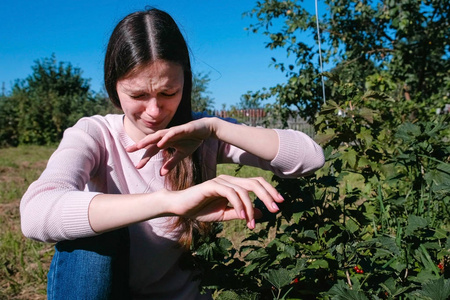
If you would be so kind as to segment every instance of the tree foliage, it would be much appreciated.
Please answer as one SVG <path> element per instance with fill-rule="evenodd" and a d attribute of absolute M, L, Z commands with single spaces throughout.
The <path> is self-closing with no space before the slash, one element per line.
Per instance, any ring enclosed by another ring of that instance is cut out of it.
<path fill-rule="evenodd" d="M 286 82 L 248 95 L 261 100 L 275 96 L 276 101 L 269 112 L 286 122 L 289 116 L 299 114 L 315 125 L 315 140 L 325 149 L 326 165 L 312 176 L 296 179 L 281 179 L 274 176 L 279 192 L 286 198 L 278 215 L 271 215 L 257 199 L 256 204 L 264 213 L 261 225 L 244 240 L 227 247 L 222 259 L 207 260 L 202 251 L 195 252 L 198 265 L 204 265 L 206 277 L 204 285 L 215 289 L 219 299 L 356 299 L 447 299 L 450 294 L 450 141 L 449 114 L 439 115 L 436 110 L 449 102 L 450 85 L 449 44 L 449 21 L 450 3 L 446 1 L 414 1 L 410 0 L 363 1 L 343 0 L 325 1 L 329 13 L 321 16 L 320 29 L 323 35 L 322 51 L 325 65 L 330 66 L 328 72 L 320 73 L 317 40 L 309 45 L 303 35 L 308 33 L 316 39 L 316 17 L 302 7 L 302 1 L 257 1 L 255 9 L 250 13 L 258 22 L 249 28 L 256 32 L 262 31 L 270 38 L 267 47 L 284 49 L 288 56 L 287 63 L 273 58 L 274 66 L 286 74 Z M 325 83 L 325 103 L 322 94 L 322 75 Z"/>
<path fill-rule="evenodd" d="M 113 109 L 106 97 L 102 93 L 94 94 L 90 89 L 89 80 L 82 77 L 82 71 L 78 68 L 74 68 L 70 63 L 58 62 L 54 56 L 36 61 L 32 68 L 32 74 L 25 79 L 16 81 L 10 96 L 4 96 L 0 104 L 0 114 L 4 115 L 0 124 L 2 129 L 3 145 L 30 144 L 50 144 L 59 142 L 65 129 L 72 125 L 81 117 L 107 111 L 112 111 Z"/>
<path fill-rule="evenodd" d="M 435 0 L 419 1 L 414 0 L 388 1 L 325 0 L 326 12 L 321 12 L 320 20 L 321 48 L 324 65 L 333 73 L 341 75 L 341 80 L 354 84 L 364 90 L 373 89 L 387 92 L 399 100 L 410 100 L 423 104 L 422 109 L 432 110 L 442 106 L 448 99 L 450 75 L 450 47 L 449 43 L 450 27 L 449 21 L 450 3 L 446 1 Z M 266 47 L 272 49 L 283 48 L 289 58 L 288 62 L 272 57 L 274 66 L 286 74 L 287 82 L 281 83 L 265 92 L 254 93 L 254 97 L 261 99 L 276 97 L 276 104 L 272 108 L 282 119 L 296 113 L 313 121 L 323 102 L 316 21 L 316 15 L 302 7 L 302 1 L 284 1 L 269 0 L 258 1 L 255 8 L 246 15 L 256 18 L 256 23 L 248 28 L 254 32 L 261 32 L 269 38 Z M 332 97 L 334 83 L 326 81 L 326 98 Z M 305 37 L 313 37 L 309 43 Z M 289 109 L 296 106 L 297 110 Z"/>
<path fill-rule="evenodd" d="M 104 91 L 95 92 L 90 89 L 89 79 L 83 78 L 81 69 L 73 67 L 70 63 L 57 61 L 53 54 L 51 57 L 37 60 L 31 68 L 33 73 L 24 79 L 16 80 L 10 95 L 4 95 L 0 97 L 0 146 L 16 146 L 20 144 L 36 144 L 40 145 L 58 143 L 65 129 L 73 125 L 80 117 L 98 114 L 103 115 L 109 113 L 119 113 L 118 109 L 113 107 Z M 194 74 L 193 83 L 192 98 L 193 110 L 201 112 L 211 110 L 214 100 L 209 96 L 208 85 L 210 81 L 208 74 Z"/>
<path fill-rule="evenodd" d="M 210 81 L 209 74 L 205 74 L 201 73 L 194 74 L 193 76 L 192 97 L 191 95 L 192 110 L 195 112 L 205 112 L 213 109 L 214 99 L 208 95 L 212 93 L 208 89 L 208 85 Z"/>

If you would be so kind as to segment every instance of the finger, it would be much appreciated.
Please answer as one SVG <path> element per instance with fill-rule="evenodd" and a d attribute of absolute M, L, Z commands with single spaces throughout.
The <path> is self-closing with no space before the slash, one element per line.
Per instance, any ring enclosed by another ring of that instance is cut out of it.
<path fill-rule="evenodd" d="M 234 208 L 229 207 L 225 209 L 223 213 L 223 221 L 227 221 L 239 219 L 242 219 L 241 216 L 238 215 L 234 209 Z"/>
<path fill-rule="evenodd" d="M 151 158 L 152 157 L 157 154 L 160 150 L 156 145 L 153 145 L 148 148 L 143 156 L 136 166 L 137 169 L 139 169 L 145 166 Z"/>
<path fill-rule="evenodd" d="M 175 139 L 177 136 L 182 134 L 183 132 L 179 125 L 175 127 L 173 127 L 161 137 L 157 143 L 157 146 L 161 148 L 165 148 L 173 146 L 169 143 L 174 141 L 172 140 Z"/>
<path fill-rule="evenodd" d="M 128 152 L 132 152 L 145 148 L 149 147 L 150 145 L 157 144 L 167 131 L 168 130 L 164 129 L 148 135 L 143 138 L 139 141 L 133 145 L 127 147 L 126 150 Z"/>
<path fill-rule="evenodd" d="M 224 184 L 217 181 L 217 177 L 209 182 L 213 183 L 212 189 L 213 189 L 215 195 L 221 197 L 225 198 L 231 204 L 233 208 L 231 208 L 235 211 L 235 215 L 241 219 L 246 219 L 246 216 L 245 207 L 240 197 L 236 191 L 236 190 L 229 186 Z"/>
<path fill-rule="evenodd" d="M 148 147 L 152 145 L 155 145 L 156 147 L 156 144 L 159 140 L 160 139 L 155 136 L 148 136 L 133 145 L 127 147 L 124 149 L 128 152 L 134 152 Z"/>
<path fill-rule="evenodd" d="M 175 152 L 171 158 L 166 161 L 163 165 L 160 170 L 160 175 L 163 176 L 167 175 L 178 163 L 186 157 L 186 155 L 184 155 L 179 151 L 175 151 Z"/>
<path fill-rule="evenodd" d="M 253 192 L 265 205 L 270 212 L 275 213 L 279 211 L 279 209 L 276 203 L 277 202 L 279 203 L 283 201 L 283 199 L 276 189 L 269 183 L 261 177 L 251 178 L 242 178 L 225 175 L 218 176 L 220 177 L 224 177 L 224 179 L 242 187 L 249 191 Z"/>
<path fill-rule="evenodd" d="M 256 183 L 254 192 L 258 197 L 264 204 L 271 213 L 275 213 L 279 211 L 279 207 L 278 207 L 277 203 L 280 203 L 284 201 L 284 199 L 278 191 L 269 183 L 262 178 L 253 178 L 253 180 L 255 180 L 261 185 L 260 189 Z"/>
<path fill-rule="evenodd" d="M 279 203 L 283 202 L 284 200 L 284 199 L 280 193 L 268 182 L 263 178 L 261 177 L 257 177 L 255 178 L 251 178 L 258 181 L 270 194 L 274 200 L 275 201 Z"/>
<path fill-rule="evenodd" d="M 255 228 L 254 227 L 255 222 L 254 217 L 254 211 L 253 204 L 249 196 L 248 190 L 238 185 L 233 184 L 232 182 L 228 181 L 223 178 L 219 176 L 215 180 L 220 183 L 233 189 L 238 196 L 243 206 L 243 208 L 239 210 L 236 210 L 236 213 L 240 215 L 243 219 L 245 217 L 247 221 L 247 226 L 251 229 Z"/>

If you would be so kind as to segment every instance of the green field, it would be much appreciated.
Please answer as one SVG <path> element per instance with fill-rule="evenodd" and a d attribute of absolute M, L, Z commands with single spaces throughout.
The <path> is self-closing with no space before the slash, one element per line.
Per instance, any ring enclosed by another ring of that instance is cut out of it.
<path fill-rule="evenodd" d="M 0 299 L 46 299 L 45 293 L 46 285 L 46 275 L 53 251 L 53 245 L 35 242 L 24 237 L 21 232 L 20 225 L 19 203 L 22 195 L 30 183 L 36 180 L 45 167 L 47 159 L 54 150 L 54 147 L 46 147 L 28 146 L 26 147 L 0 149 L 0 223 L 2 227 L 0 234 Z"/>
<path fill-rule="evenodd" d="M 19 207 L 20 199 L 30 183 L 36 180 L 45 167 L 48 159 L 56 147 L 30 146 L 20 146 L 22 147 L 0 149 L 0 222 L 2 229 L 0 233 L 0 299 L 46 299 L 46 277 L 53 252 L 53 245 L 33 241 L 26 238 L 21 234 Z M 220 165 L 218 171 L 221 174 L 235 175 L 244 177 L 261 176 L 270 181 L 271 173 L 248 167 L 242 167 L 236 175 L 236 165 Z M 243 221 L 232 221 L 225 224 L 225 231 L 231 240 L 241 240 L 243 235 L 248 232 Z"/>

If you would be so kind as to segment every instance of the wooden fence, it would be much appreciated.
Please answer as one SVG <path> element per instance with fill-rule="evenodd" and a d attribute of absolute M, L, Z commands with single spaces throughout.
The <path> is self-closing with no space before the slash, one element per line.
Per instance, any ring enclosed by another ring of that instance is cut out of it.
<path fill-rule="evenodd" d="M 283 124 L 279 121 L 268 121 L 271 119 L 267 112 L 263 109 L 248 109 L 244 110 L 224 111 L 226 110 L 216 111 L 212 112 L 213 115 L 223 118 L 227 118 L 229 117 L 237 119 L 240 122 L 252 126 L 263 126 L 265 127 L 268 122 L 271 128 L 282 128 Z M 295 118 L 291 118 L 287 121 L 288 128 L 304 132 L 313 138 L 315 134 L 314 127 L 305 120 L 299 117 Z"/>

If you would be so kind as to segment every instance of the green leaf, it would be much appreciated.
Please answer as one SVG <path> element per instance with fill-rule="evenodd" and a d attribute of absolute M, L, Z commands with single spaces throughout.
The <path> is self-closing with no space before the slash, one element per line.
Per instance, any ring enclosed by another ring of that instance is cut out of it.
<path fill-rule="evenodd" d="M 319 269 L 321 268 L 325 269 L 329 266 L 327 261 L 322 259 L 320 259 L 312 262 L 309 266 L 309 268 L 315 269 Z"/>
<path fill-rule="evenodd" d="M 364 107 L 360 109 L 359 112 L 358 112 L 361 117 L 371 124 L 373 123 L 374 119 L 375 111 Z"/>
<path fill-rule="evenodd" d="M 239 293 L 238 293 L 234 291 L 224 291 L 220 293 L 216 299 L 219 300 L 254 300 L 258 299 L 258 294 L 249 292 L 250 291 L 239 291 Z"/>
<path fill-rule="evenodd" d="M 442 164 L 437 165 L 435 169 L 432 169 L 426 173 L 424 177 L 427 181 L 429 184 L 434 183 L 436 185 L 442 185 L 449 186 L 450 178 L 450 164 L 444 163 L 440 163 Z"/>
<path fill-rule="evenodd" d="M 336 136 L 336 134 L 334 130 L 330 128 L 327 128 L 324 133 L 318 133 L 314 138 L 314 139 L 317 143 L 322 145 L 327 143 L 328 142 Z"/>
<path fill-rule="evenodd" d="M 330 289 L 328 293 L 333 296 L 332 300 L 368 300 L 367 296 L 361 291 L 358 289 L 352 289 L 348 286 L 341 280 L 339 280 L 337 284 L 336 284 Z"/>
<path fill-rule="evenodd" d="M 422 285 L 422 289 L 419 291 L 414 294 L 416 294 L 423 297 L 426 297 L 433 300 L 448 300 L 450 296 L 450 279 L 444 279 L 444 277 L 440 277 L 439 279 L 426 282 Z"/>
<path fill-rule="evenodd" d="M 398 129 L 395 135 L 396 138 L 401 139 L 406 142 L 412 142 L 416 141 L 416 137 L 421 134 L 421 130 L 419 126 L 411 123 L 403 123 Z"/>
<path fill-rule="evenodd" d="M 407 235 L 412 235 L 418 229 L 420 229 L 425 227 L 428 225 L 428 221 L 422 217 L 421 217 L 414 215 L 409 215 L 408 218 L 408 224 L 406 228 L 405 233 Z"/>
<path fill-rule="evenodd" d="M 372 141 L 373 139 L 371 130 L 364 128 L 362 128 L 360 132 L 356 135 L 357 138 L 364 141 L 366 145 L 366 146 L 370 146 L 372 143 Z"/>
<path fill-rule="evenodd" d="M 245 260 L 247 261 L 256 260 L 254 259 L 259 259 L 264 258 L 269 256 L 265 250 L 266 249 L 260 249 L 251 252 L 245 256 Z"/>
<path fill-rule="evenodd" d="M 389 297 L 390 296 L 395 298 L 407 291 L 411 287 L 398 287 L 396 281 L 393 279 L 395 278 L 389 277 L 384 283 L 380 283 L 380 285 L 385 291 L 389 293 Z"/>
<path fill-rule="evenodd" d="M 341 157 L 342 160 L 348 164 L 351 168 L 355 168 L 356 166 L 356 159 L 357 155 L 356 151 L 352 149 L 348 149 L 346 152 L 345 151 Z"/>
<path fill-rule="evenodd" d="M 250 264 L 245 267 L 243 272 L 244 274 L 248 274 L 257 268 L 258 268 L 258 264 L 254 263 L 252 264 Z"/>
<path fill-rule="evenodd" d="M 280 289 L 290 284 L 293 279 L 294 279 L 289 271 L 283 268 L 279 268 L 281 269 L 274 269 L 270 270 L 266 273 L 263 274 L 264 278 L 270 282 L 275 288 Z"/>
<path fill-rule="evenodd" d="M 351 219 L 346 220 L 345 227 L 346 225 L 347 230 L 348 230 L 352 233 L 353 233 L 360 229 L 359 223 L 358 225 L 354 220 L 350 218 Z"/>

